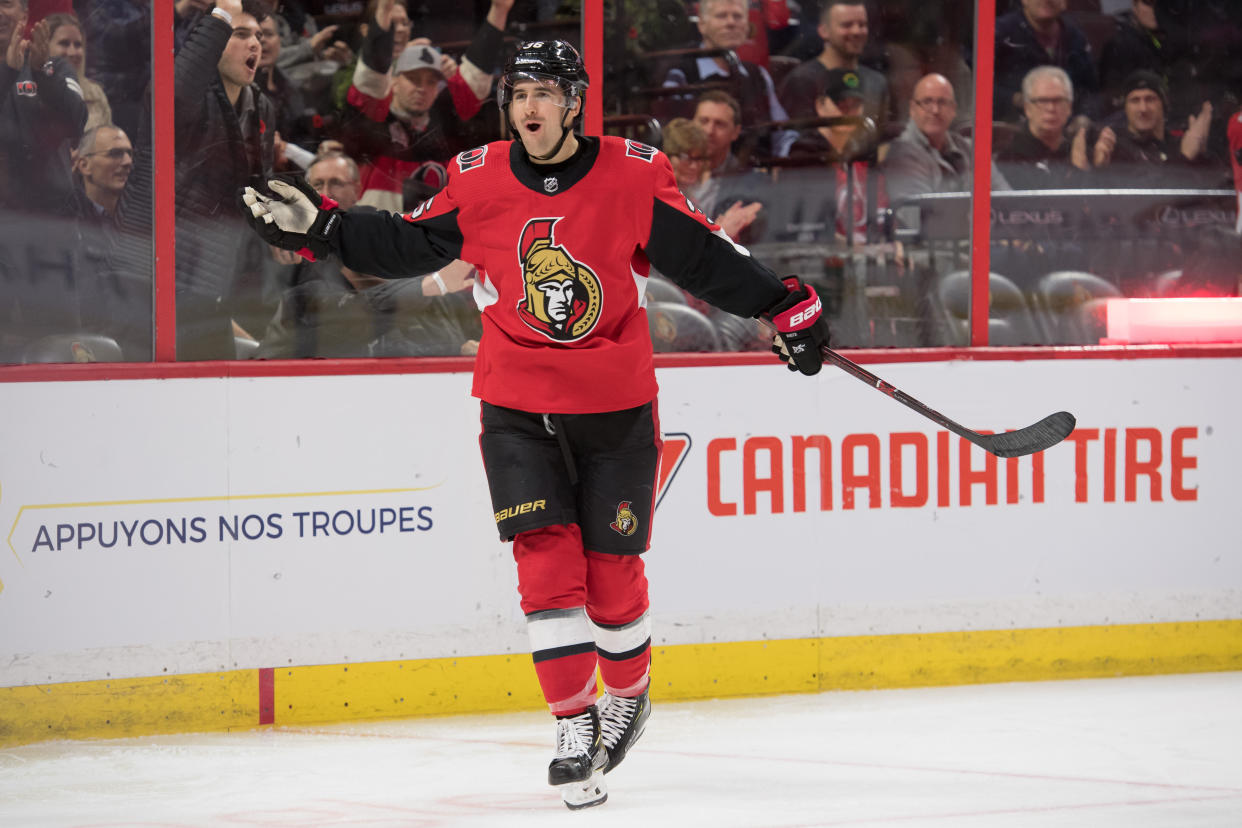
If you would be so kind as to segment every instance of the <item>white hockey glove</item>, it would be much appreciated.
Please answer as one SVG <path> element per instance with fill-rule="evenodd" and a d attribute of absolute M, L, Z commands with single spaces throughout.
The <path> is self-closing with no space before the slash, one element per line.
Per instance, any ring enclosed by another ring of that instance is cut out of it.
<path fill-rule="evenodd" d="M 804 284 L 797 276 L 790 276 L 782 280 L 788 292 L 783 300 L 760 315 L 778 331 L 771 350 L 786 362 L 790 371 L 799 371 L 805 375 L 814 375 L 821 369 L 823 361 L 822 349 L 830 344 L 830 333 L 826 319 L 822 316 L 822 302 L 812 286 Z"/>
<path fill-rule="evenodd" d="M 339 229 L 342 212 L 334 200 L 320 195 L 300 178 L 296 178 L 291 182 L 279 179 L 271 179 L 267 185 L 279 200 L 267 197 L 248 185 L 240 191 L 241 209 L 248 222 L 264 240 L 275 247 L 294 251 L 311 261 L 323 258 L 333 251 L 332 237 Z"/>

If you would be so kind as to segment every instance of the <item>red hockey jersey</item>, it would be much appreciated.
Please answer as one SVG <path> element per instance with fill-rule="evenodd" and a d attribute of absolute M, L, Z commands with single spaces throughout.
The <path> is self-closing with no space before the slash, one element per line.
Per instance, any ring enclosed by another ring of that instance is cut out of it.
<path fill-rule="evenodd" d="M 403 217 L 380 213 L 345 215 L 337 242 L 343 261 L 353 269 L 388 276 L 417 275 L 461 257 L 481 271 L 474 295 L 482 311 L 483 333 L 476 361 L 473 394 L 492 404 L 534 412 L 587 413 L 625 409 L 651 401 L 657 393 L 644 299 L 649 262 L 690 292 L 735 314 L 752 316 L 781 300 L 786 292 L 778 278 L 735 245 L 679 192 L 668 158 L 652 147 L 618 138 L 580 139 L 580 149 L 570 161 L 553 166 L 532 164 L 518 142 L 497 142 L 462 153 L 450 162 L 447 188 Z"/>

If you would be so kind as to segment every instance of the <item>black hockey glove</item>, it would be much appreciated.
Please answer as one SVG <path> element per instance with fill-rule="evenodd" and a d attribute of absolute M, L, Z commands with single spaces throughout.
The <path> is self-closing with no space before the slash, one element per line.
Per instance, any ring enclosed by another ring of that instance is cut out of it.
<path fill-rule="evenodd" d="M 785 277 L 783 282 L 788 292 L 784 299 L 760 315 L 776 329 L 778 337 L 771 348 L 788 366 L 791 371 L 799 371 L 806 375 L 814 375 L 821 369 L 823 360 L 821 349 L 829 345 L 830 333 L 826 319 L 822 316 L 822 302 L 813 287 L 805 284 L 796 276 Z"/>
<path fill-rule="evenodd" d="M 334 200 L 321 196 L 299 177 L 288 181 L 277 179 L 269 180 L 268 186 L 278 199 L 269 198 L 248 185 L 239 192 L 240 204 L 244 216 L 260 237 L 273 246 L 297 252 L 312 262 L 325 257 L 332 251 L 332 236 L 339 231 L 342 212 Z"/>

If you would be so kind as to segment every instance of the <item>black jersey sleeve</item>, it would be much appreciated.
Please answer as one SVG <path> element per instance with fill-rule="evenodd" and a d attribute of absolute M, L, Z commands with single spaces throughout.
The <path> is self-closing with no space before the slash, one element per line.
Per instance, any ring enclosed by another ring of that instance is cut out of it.
<path fill-rule="evenodd" d="M 366 208 L 355 208 L 344 215 L 339 233 L 335 237 L 336 252 L 347 267 L 359 272 L 386 278 L 414 277 L 438 270 L 460 256 L 464 239 L 457 221 L 458 212 L 445 190 L 421 204 L 409 213 L 402 215 Z"/>
<path fill-rule="evenodd" d="M 679 191 L 669 160 L 661 153 L 656 156 L 654 167 L 655 183 L 649 236 L 644 248 L 649 261 L 664 275 L 692 294 L 728 312 L 741 316 L 754 316 L 781 301 L 787 292 L 777 275 L 756 260 L 743 248 L 736 244 Z"/>

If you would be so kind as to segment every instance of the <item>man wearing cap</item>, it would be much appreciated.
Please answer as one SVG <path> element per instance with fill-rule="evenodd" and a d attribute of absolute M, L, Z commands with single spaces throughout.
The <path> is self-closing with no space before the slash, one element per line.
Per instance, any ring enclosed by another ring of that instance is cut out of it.
<path fill-rule="evenodd" d="M 909 120 L 901 135 L 890 143 L 883 167 L 890 197 L 896 202 L 913 196 L 942 192 L 968 192 L 972 185 L 973 148 L 970 140 L 952 132 L 950 128 L 957 114 L 957 105 L 953 86 L 945 76 L 933 73 L 925 76 L 915 85 L 909 107 Z M 997 168 L 992 164 L 992 190 L 1006 190 L 1010 187 Z"/>
<path fill-rule="evenodd" d="M 367 34 L 348 94 L 341 138 L 347 153 L 360 161 L 363 195 L 358 203 L 396 212 L 406 208 L 402 185 L 413 175 L 420 179 L 412 194 L 415 204 L 440 188 L 444 182 L 442 163 L 480 140 L 498 137 L 495 119 L 477 117 L 487 101 L 502 47 L 503 32 L 513 0 L 493 0 L 487 17 L 459 63 L 436 48 L 425 38 L 413 39 L 393 61 L 393 0 L 381 0 L 367 29 Z"/>
<path fill-rule="evenodd" d="M 815 100 L 815 115 L 822 119 L 842 119 L 840 123 L 824 124 L 802 132 L 790 151 L 790 157 L 809 164 L 830 168 L 833 181 L 829 189 L 835 196 L 835 233 L 848 238 L 848 226 L 853 223 L 855 241 L 866 242 L 867 205 L 882 207 L 888 203 L 879 175 L 873 171 L 876 145 L 874 123 L 863 116 L 864 98 L 861 79 L 854 70 L 834 69 L 827 71 L 822 90 Z M 800 176 L 805 185 L 812 179 Z M 853 221 L 845 219 L 852 213 Z"/>
<path fill-rule="evenodd" d="M 823 83 L 814 103 L 813 115 L 821 119 L 852 118 L 857 120 L 812 127 L 801 132 L 790 153 L 791 158 L 813 157 L 820 163 L 835 163 L 846 158 L 857 158 L 873 149 L 874 125 L 863 120 L 864 96 L 861 77 L 853 69 L 831 69 L 824 74 Z"/>
<path fill-rule="evenodd" d="M 1188 128 L 1180 139 L 1166 132 L 1167 93 L 1160 76 L 1146 70 L 1138 70 L 1128 75 L 1123 88 L 1125 125 L 1115 130 L 1109 126 L 1102 129 L 1091 150 L 1090 165 L 1097 169 L 1110 168 L 1107 180 L 1113 186 L 1129 186 L 1150 187 L 1176 183 L 1185 187 L 1188 167 L 1204 168 L 1212 163 L 1206 148 L 1212 112 L 1211 103 L 1204 101 L 1199 113 L 1190 117 Z M 1086 162 L 1086 139 L 1075 141 L 1075 164 L 1081 168 Z M 1167 175 L 1166 181 L 1157 180 Z"/>

